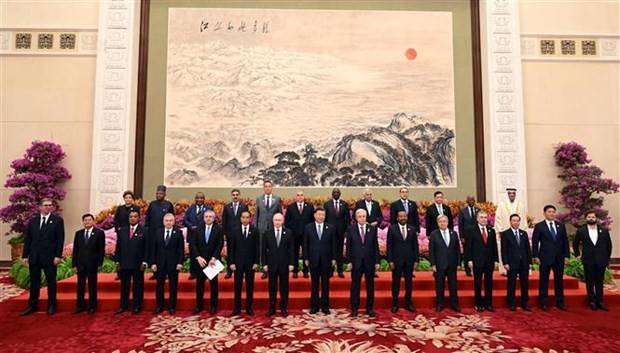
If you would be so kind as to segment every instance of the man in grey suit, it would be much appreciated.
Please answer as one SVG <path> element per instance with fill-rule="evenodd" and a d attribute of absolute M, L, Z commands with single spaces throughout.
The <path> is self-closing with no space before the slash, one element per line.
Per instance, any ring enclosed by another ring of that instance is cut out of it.
<path fill-rule="evenodd" d="M 263 247 L 263 242 L 265 233 L 274 227 L 272 222 L 273 216 L 277 213 L 282 213 L 281 200 L 280 196 L 273 195 L 273 183 L 267 180 L 263 182 L 264 194 L 256 198 L 256 211 L 255 224 L 259 230 L 260 248 L 261 250 Z M 267 274 L 264 270 L 261 279 L 267 279 Z M 260 263 L 264 265 L 264 260 L 261 255 Z"/>

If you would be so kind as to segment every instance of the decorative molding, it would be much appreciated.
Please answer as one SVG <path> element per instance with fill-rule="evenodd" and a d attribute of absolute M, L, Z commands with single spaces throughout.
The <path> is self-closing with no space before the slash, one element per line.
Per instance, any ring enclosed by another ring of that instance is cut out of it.
<path fill-rule="evenodd" d="M 82 46 L 96 50 L 97 56 L 95 103 L 93 129 L 92 173 L 91 178 L 90 207 L 94 211 L 119 203 L 123 190 L 131 188 L 133 179 L 135 128 L 136 89 L 139 28 L 140 2 L 129 0 L 108 0 L 100 2 L 99 25 L 99 41 L 85 35 L 82 39 Z"/>
<path fill-rule="evenodd" d="M 23 55 L 30 56 L 34 55 L 51 56 L 95 56 L 97 53 L 97 29 L 59 28 L 60 29 L 51 28 L 2 28 L 0 31 L 0 56 L 7 55 Z"/>
<path fill-rule="evenodd" d="M 612 62 L 620 62 L 620 35 L 594 34 L 521 34 L 521 59 L 524 61 L 589 61 Z"/>
<path fill-rule="evenodd" d="M 489 128 L 485 133 L 485 137 L 489 142 L 487 151 L 490 155 L 487 176 L 487 196 L 489 201 L 497 202 L 504 199 L 506 187 L 514 187 L 518 189 L 520 199 L 527 205 L 527 181 L 525 151 L 524 120 L 523 116 L 521 58 L 521 40 L 519 24 L 518 2 L 506 0 L 486 1 L 485 15 L 486 25 L 486 36 L 487 82 L 485 87 L 487 100 L 488 114 L 486 118 Z M 524 45 L 524 50 L 530 50 L 530 46 Z"/>

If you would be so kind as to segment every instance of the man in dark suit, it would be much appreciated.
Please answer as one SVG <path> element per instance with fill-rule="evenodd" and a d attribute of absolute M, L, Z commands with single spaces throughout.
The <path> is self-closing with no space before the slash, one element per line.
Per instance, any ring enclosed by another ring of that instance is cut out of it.
<path fill-rule="evenodd" d="M 115 314 L 120 314 L 126 311 L 128 306 L 131 283 L 133 279 L 133 314 L 137 314 L 141 311 L 144 295 L 144 271 L 147 267 L 148 257 L 146 238 L 148 230 L 139 224 L 140 215 L 138 211 L 131 211 L 128 217 L 129 223 L 128 227 L 122 227 L 117 233 L 117 240 L 115 254 L 115 259 L 117 270 L 120 274 L 121 286 L 120 306 Z"/>
<path fill-rule="evenodd" d="M 466 199 L 467 206 L 463 207 L 459 212 L 458 217 L 458 225 L 459 233 L 458 233 L 461 243 L 464 249 L 466 246 L 466 236 L 471 228 L 473 228 L 477 225 L 476 214 L 480 209 L 475 206 L 476 199 L 470 194 Z M 467 277 L 472 277 L 471 270 L 467 264 L 469 260 L 464 255 L 463 258 L 464 266 Z"/>
<path fill-rule="evenodd" d="M 367 223 L 366 218 L 366 210 L 362 208 L 355 210 L 355 215 L 356 223 L 350 226 L 347 232 L 347 258 L 349 262 L 347 266 L 351 273 L 352 282 L 350 296 L 352 312 L 352 316 L 357 316 L 360 302 L 360 295 L 362 274 L 365 277 L 367 297 L 366 302 L 366 311 L 369 317 L 375 317 L 373 309 L 374 299 L 374 272 L 379 269 L 380 258 L 377 234 L 377 228 Z"/>
<path fill-rule="evenodd" d="M 539 264 L 540 277 L 539 284 L 539 299 L 541 307 L 544 311 L 548 311 L 548 294 L 549 276 L 552 269 L 554 276 L 554 294 L 556 301 L 556 307 L 564 312 L 567 309 L 564 303 L 563 284 L 563 279 L 564 265 L 568 263 L 569 255 L 569 245 L 567 233 L 564 225 L 559 222 L 555 221 L 556 208 L 552 205 L 545 205 L 544 212 L 545 219 L 535 225 L 532 240 L 532 252 L 535 264 Z"/>
<path fill-rule="evenodd" d="M 305 201 L 305 193 L 301 190 L 297 190 L 295 197 L 295 203 L 290 204 L 286 209 L 285 218 L 285 226 L 292 231 L 294 239 L 294 261 L 293 278 L 298 278 L 299 266 L 298 267 L 299 258 L 299 254 L 303 244 L 304 232 L 306 226 L 313 222 L 314 209 L 313 205 Z M 309 277 L 307 264 L 303 263 L 303 277 L 308 278 Z"/>
<path fill-rule="evenodd" d="M 330 313 L 329 306 L 329 280 L 332 269 L 336 262 L 336 244 L 335 227 L 324 222 L 325 218 L 325 210 L 317 207 L 314 211 L 314 217 L 315 221 L 305 226 L 303 238 L 303 257 L 305 265 L 310 268 L 311 278 L 311 314 L 317 313 L 319 309 L 319 280 L 321 287 L 320 305 L 322 312 L 326 315 Z"/>
<path fill-rule="evenodd" d="M 231 250 L 230 245 L 231 241 L 231 236 L 235 230 L 241 226 L 241 214 L 244 212 L 249 210 L 247 205 L 240 201 L 240 190 L 235 188 L 231 192 L 232 201 L 224 206 L 222 214 L 222 227 L 224 231 L 228 256 L 230 257 Z M 231 278 L 233 271 L 230 266 L 231 265 L 229 260 L 227 272 L 224 279 Z"/>
<path fill-rule="evenodd" d="M 288 316 L 287 310 L 289 291 L 289 272 L 293 270 L 293 265 L 294 253 L 293 255 L 294 241 L 291 230 L 283 227 L 284 219 L 282 213 L 276 213 L 273 217 L 273 226 L 269 228 L 264 238 L 262 249 L 262 256 L 264 263 L 264 271 L 268 273 L 269 299 L 269 310 L 266 316 L 271 316 L 275 313 L 276 299 L 279 281 L 281 315 L 284 317 Z"/>
<path fill-rule="evenodd" d="M 439 215 L 445 215 L 448 219 L 448 229 L 453 230 L 454 226 L 453 221 L 453 217 L 450 208 L 444 204 L 444 197 L 443 192 L 437 190 L 434 194 L 434 203 L 428 206 L 426 210 L 426 234 L 429 235 L 438 228 L 437 221 Z"/>
<path fill-rule="evenodd" d="M 419 246 L 415 227 L 407 223 L 408 213 L 403 210 L 398 212 L 397 219 L 397 223 L 390 226 L 387 236 L 387 255 L 389 264 L 392 271 L 392 313 L 398 312 L 398 299 L 401 277 L 404 276 L 405 286 L 405 309 L 411 312 L 416 312 L 412 304 L 412 280 L 413 272 L 419 261 Z"/>
<path fill-rule="evenodd" d="M 578 229 L 573 244 L 574 255 L 580 258 L 583 264 L 589 305 L 593 311 L 599 309 L 606 311 L 610 309 L 603 303 L 603 286 L 605 271 L 608 266 L 612 251 L 612 243 L 609 231 L 598 224 L 598 217 L 594 211 L 589 211 L 586 215 L 586 224 Z M 580 243 L 583 242 L 583 251 L 580 251 Z"/>
<path fill-rule="evenodd" d="M 192 261 L 196 261 L 199 269 L 196 276 L 196 306 L 193 312 L 194 315 L 199 313 L 203 308 L 205 285 L 207 277 L 202 270 L 207 266 L 214 266 L 217 260 L 221 260 L 221 253 L 223 245 L 223 229 L 219 226 L 215 224 L 215 214 L 213 210 L 204 211 L 204 222 L 198 228 L 190 246 L 190 254 Z M 218 296 L 218 275 L 210 280 L 210 314 L 215 314 L 217 310 Z"/>
<path fill-rule="evenodd" d="M 97 274 L 102 268 L 105 251 L 105 235 L 103 231 L 93 227 L 94 223 L 94 216 L 91 214 L 84 214 L 82 218 L 84 228 L 75 233 L 72 255 L 72 264 L 73 270 L 77 275 L 77 307 L 73 314 L 78 314 L 87 309 L 89 314 L 93 314 L 96 310 L 97 304 Z M 88 309 L 84 297 L 87 277 L 89 288 L 89 300 Z"/>
<path fill-rule="evenodd" d="M 457 270 L 461 260 L 460 248 L 457 235 L 452 229 L 448 229 L 448 216 L 442 215 L 437 218 L 438 229 L 434 230 L 430 235 L 429 244 L 429 259 L 435 279 L 436 295 L 436 311 L 439 312 L 443 310 L 444 304 L 444 287 L 447 276 L 451 307 L 454 311 L 459 312 L 461 311 L 458 300 L 457 283 Z"/>
<path fill-rule="evenodd" d="M 147 246 L 150 250 L 152 247 L 152 241 L 156 235 L 163 227 L 163 216 L 169 213 L 174 215 L 174 207 L 172 203 L 165 199 L 167 187 L 163 185 L 158 185 L 156 191 L 156 199 L 150 202 L 146 212 L 145 221 L 145 226 L 149 232 L 147 238 Z M 157 277 L 154 273 L 148 280 L 153 280 Z"/>
<path fill-rule="evenodd" d="M 521 308 L 526 311 L 532 311 L 528 305 L 529 275 L 532 259 L 530 245 L 527 233 L 526 231 L 518 229 L 521 221 L 519 214 L 512 214 L 510 217 L 510 228 L 501 233 L 501 253 L 502 261 L 507 272 L 507 295 L 510 311 L 516 311 L 515 301 L 516 279 L 518 274 L 520 280 L 521 302 Z"/>
<path fill-rule="evenodd" d="M 363 193 L 363 199 L 356 202 L 355 210 L 362 209 L 366 210 L 367 218 L 367 223 L 371 226 L 376 227 L 380 227 L 383 220 L 383 217 L 380 205 L 377 201 L 373 200 L 373 194 L 370 188 L 366 188 Z"/>
<path fill-rule="evenodd" d="M 405 211 L 407 218 L 407 224 L 411 225 L 416 233 L 420 233 L 420 224 L 418 211 L 418 207 L 416 202 L 408 199 L 409 193 L 408 188 L 404 187 L 401 187 L 399 192 L 400 196 L 400 199 L 393 202 L 390 207 L 390 224 L 394 224 L 399 223 L 397 218 L 400 211 Z"/>
<path fill-rule="evenodd" d="M 263 248 L 264 235 L 273 227 L 273 216 L 277 213 L 282 213 L 281 198 L 278 196 L 273 194 L 273 185 L 271 181 L 264 181 L 263 186 L 264 194 L 256 198 L 256 207 L 255 224 L 259 230 L 260 234 L 260 248 Z M 266 279 L 268 274 L 264 271 L 260 279 Z M 266 263 L 261 256 L 261 265 Z M 262 257 L 262 250 L 261 255 Z"/>
<path fill-rule="evenodd" d="M 473 270 L 475 299 L 475 306 L 477 311 L 481 312 L 485 310 L 491 312 L 495 311 L 492 305 L 493 279 L 493 273 L 495 268 L 499 263 L 495 230 L 488 226 L 488 214 L 484 211 L 479 211 L 476 216 L 477 224 L 474 228 L 470 228 L 467 238 L 465 252 L 468 259 L 468 266 Z M 484 280 L 484 291 L 485 295 L 483 300 L 482 293 L 482 284 Z"/>
<path fill-rule="evenodd" d="M 329 200 L 324 203 L 324 207 L 326 215 L 325 222 L 332 225 L 335 229 L 336 247 L 336 269 L 339 277 L 342 278 L 346 277 L 343 275 L 344 265 L 343 255 L 345 234 L 351 222 L 351 217 L 348 204 L 340 200 L 341 192 L 337 187 L 332 190 L 332 200 Z"/>
<path fill-rule="evenodd" d="M 157 280 L 156 291 L 156 304 L 155 315 L 159 314 L 163 311 L 164 305 L 164 287 L 166 279 L 168 277 L 170 294 L 168 308 L 170 315 L 174 315 L 176 310 L 178 279 L 178 273 L 182 269 L 184 260 L 184 242 L 183 235 L 180 229 L 175 226 L 175 218 L 173 214 L 169 213 L 164 216 L 163 221 L 164 227 L 159 229 L 155 234 L 155 237 L 151 243 L 150 259 L 151 268 L 155 275 Z"/>
<path fill-rule="evenodd" d="M 213 210 L 212 206 L 205 203 L 205 196 L 202 192 L 198 192 L 195 196 L 195 203 L 189 206 L 184 215 L 183 223 L 187 229 L 187 243 L 192 244 L 194 235 L 198 227 L 204 224 L 204 213 L 208 210 Z M 201 270 L 194 259 L 190 257 L 190 263 L 189 268 L 190 274 L 188 278 L 190 280 L 195 279 L 197 274 Z"/>
<path fill-rule="evenodd" d="M 251 216 L 250 212 L 246 210 L 240 213 L 241 223 L 239 227 L 233 229 L 230 235 L 230 241 L 228 256 L 229 266 L 234 272 L 234 309 L 230 316 L 235 316 L 239 314 L 241 310 L 241 295 L 243 280 L 245 276 L 246 296 L 246 313 L 250 316 L 255 316 L 252 307 L 253 302 L 254 274 L 259 265 L 259 254 L 260 250 L 259 245 L 259 232 L 257 228 L 250 224 Z"/>
<path fill-rule="evenodd" d="M 23 265 L 29 267 L 29 272 L 31 281 L 30 286 L 30 294 L 28 302 L 28 306 L 21 314 L 21 316 L 29 315 L 37 311 L 37 307 L 40 293 L 41 272 L 44 271 L 48 286 L 48 306 L 47 315 L 53 315 L 56 311 L 56 283 L 57 265 L 61 262 L 64 243 L 64 223 L 62 218 L 52 213 L 53 204 L 51 199 L 45 198 L 40 201 L 40 213 L 32 218 L 29 222 L 26 230 L 22 260 Z"/>

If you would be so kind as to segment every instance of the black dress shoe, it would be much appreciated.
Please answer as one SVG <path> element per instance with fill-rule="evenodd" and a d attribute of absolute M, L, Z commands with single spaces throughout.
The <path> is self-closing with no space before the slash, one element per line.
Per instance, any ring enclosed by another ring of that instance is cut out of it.
<path fill-rule="evenodd" d="M 443 311 L 443 306 L 441 305 L 437 305 L 436 308 L 436 312 L 440 312 Z"/>
<path fill-rule="evenodd" d="M 330 315 L 331 311 L 330 313 L 330 309 L 324 309 L 322 310 L 323 314 L 328 315 Z"/>
<path fill-rule="evenodd" d="M 196 279 L 196 276 L 194 274 L 190 274 L 188 277 L 188 280 L 192 280 Z"/>
<path fill-rule="evenodd" d="M 341 272 L 339 272 L 338 275 L 339 278 L 345 278 L 344 274 Z"/>
<path fill-rule="evenodd" d="M 591 309 L 591 310 L 595 311 L 598 310 L 598 305 L 597 307 L 596 303 L 590 303 L 589 305 Z"/>
<path fill-rule="evenodd" d="M 157 315 L 163 312 L 164 309 L 163 306 L 159 306 L 155 309 L 154 314 Z"/>
<path fill-rule="evenodd" d="M 150 280 L 156 280 L 156 275 L 154 274 L 152 275 L 147 279 Z"/>
<path fill-rule="evenodd" d="M 358 309 L 352 309 L 352 315 L 353 317 L 357 317 L 358 315 Z"/>
<path fill-rule="evenodd" d="M 193 315 L 199 314 L 203 309 L 203 308 L 198 306 L 194 308 L 192 312 Z"/>
<path fill-rule="evenodd" d="M 373 310 L 371 309 L 367 309 L 366 312 L 369 317 L 374 317 L 376 316 Z"/>
<path fill-rule="evenodd" d="M 451 307 L 453 311 L 457 312 L 461 312 L 461 309 L 459 305 L 452 305 Z"/>
<path fill-rule="evenodd" d="M 266 272 L 263 272 L 261 276 L 261 279 L 266 279 L 268 276 Z"/>
<path fill-rule="evenodd" d="M 532 311 L 530 305 L 529 307 L 526 303 L 525 305 L 522 305 L 521 308 L 525 311 L 530 312 Z"/>
<path fill-rule="evenodd" d="M 467 278 L 468 277 L 472 277 L 472 274 L 470 273 L 466 273 Z"/>
<path fill-rule="evenodd" d="M 559 304 L 556 305 L 556 306 L 559 310 L 563 311 L 567 311 L 567 309 L 565 305 L 561 303 Z"/>
<path fill-rule="evenodd" d="M 120 308 L 115 311 L 115 315 L 121 314 L 125 312 L 127 310 L 124 308 Z M 135 312 L 135 309 L 134 310 Z"/>
<path fill-rule="evenodd" d="M 416 312 L 415 306 L 414 308 L 413 305 L 409 304 L 406 304 L 405 306 L 405 310 L 406 310 L 413 313 L 414 312 Z"/>
<path fill-rule="evenodd" d="M 281 312 L 282 317 L 286 318 L 288 315 L 288 313 L 286 309 L 282 309 Z"/>
<path fill-rule="evenodd" d="M 231 312 L 230 316 L 232 317 L 237 316 L 240 314 L 240 309 L 235 309 Z"/>
<path fill-rule="evenodd" d="M 548 313 L 549 309 L 548 305 L 544 304 L 545 305 L 541 305 L 541 309 L 544 311 L 547 311 Z"/>
<path fill-rule="evenodd" d="M 47 315 L 54 315 L 56 312 L 56 306 L 54 305 L 50 305 L 48 306 Z"/>
<path fill-rule="evenodd" d="M 398 311 L 398 307 L 396 306 L 392 306 L 391 311 L 393 313 L 397 313 Z"/>
<path fill-rule="evenodd" d="M 133 309 L 132 314 L 135 315 L 139 314 L 141 312 L 141 308 L 139 307 L 137 307 Z"/>
<path fill-rule="evenodd" d="M 225 276 L 224 275 L 224 279 L 228 279 L 232 277 L 232 273 L 231 272 L 227 272 Z"/>
<path fill-rule="evenodd" d="M 298 273 L 296 272 L 294 272 L 292 277 L 294 278 L 298 278 Z"/>
<path fill-rule="evenodd" d="M 275 313 L 275 309 L 271 308 L 270 308 L 267 313 L 268 318 L 269 317 L 274 315 Z"/>
<path fill-rule="evenodd" d="M 609 308 L 603 303 L 598 303 L 597 305 L 599 309 L 605 311 L 609 311 Z"/>
<path fill-rule="evenodd" d="M 93 315 L 96 311 L 97 310 L 93 308 L 89 308 L 91 309 L 88 309 L 88 313 L 89 315 Z"/>
<path fill-rule="evenodd" d="M 248 309 L 247 308 L 246 313 L 248 316 L 253 316 L 255 315 L 252 309 Z"/>
<path fill-rule="evenodd" d="M 307 272 L 303 274 L 304 279 L 305 278 L 309 278 L 309 272 L 308 274 Z"/>
<path fill-rule="evenodd" d="M 312 314 L 312 315 L 317 313 L 318 311 L 318 309 L 314 308 L 312 309 L 311 309 L 309 313 Z"/>
<path fill-rule="evenodd" d="M 22 316 L 27 316 L 32 314 L 36 312 L 37 310 L 38 309 L 29 306 L 19 315 Z"/>
<path fill-rule="evenodd" d="M 476 311 L 479 312 L 483 312 L 484 310 L 485 309 L 481 306 L 476 306 Z"/>
<path fill-rule="evenodd" d="M 172 308 L 168 310 L 168 311 L 170 315 L 174 315 L 176 314 L 176 310 Z"/>
<path fill-rule="evenodd" d="M 217 312 L 217 307 L 215 306 L 211 306 L 210 309 L 210 314 L 213 315 Z"/>
<path fill-rule="evenodd" d="M 81 313 L 86 309 L 82 307 L 79 307 L 75 309 L 72 314 L 76 315 Z"/>
<path fill-rule="evenodd" d="M 509 307 L 510 311 L 511 311 L 515 312 L 516 310 L 516 306 L 514 305 L 510 305 Z"/>
<path fill-rule="evenodd" d="M 493 307 L 489 305 L 490 306 L 486 306 L 485 309 L 487 311 L 491 312 L 495 312 L 495 311 Z"/>

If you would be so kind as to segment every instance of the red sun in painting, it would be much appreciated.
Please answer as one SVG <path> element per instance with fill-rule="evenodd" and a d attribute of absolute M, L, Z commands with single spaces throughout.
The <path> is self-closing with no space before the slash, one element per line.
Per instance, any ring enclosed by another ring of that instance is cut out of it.
<path fill-rule="evenodd" d="M 409 60 L 414 60 L 417 56 L 417 52 L 416 50 L 412 48 L 408 48 L 405 53 L 406 58 Z"/>

